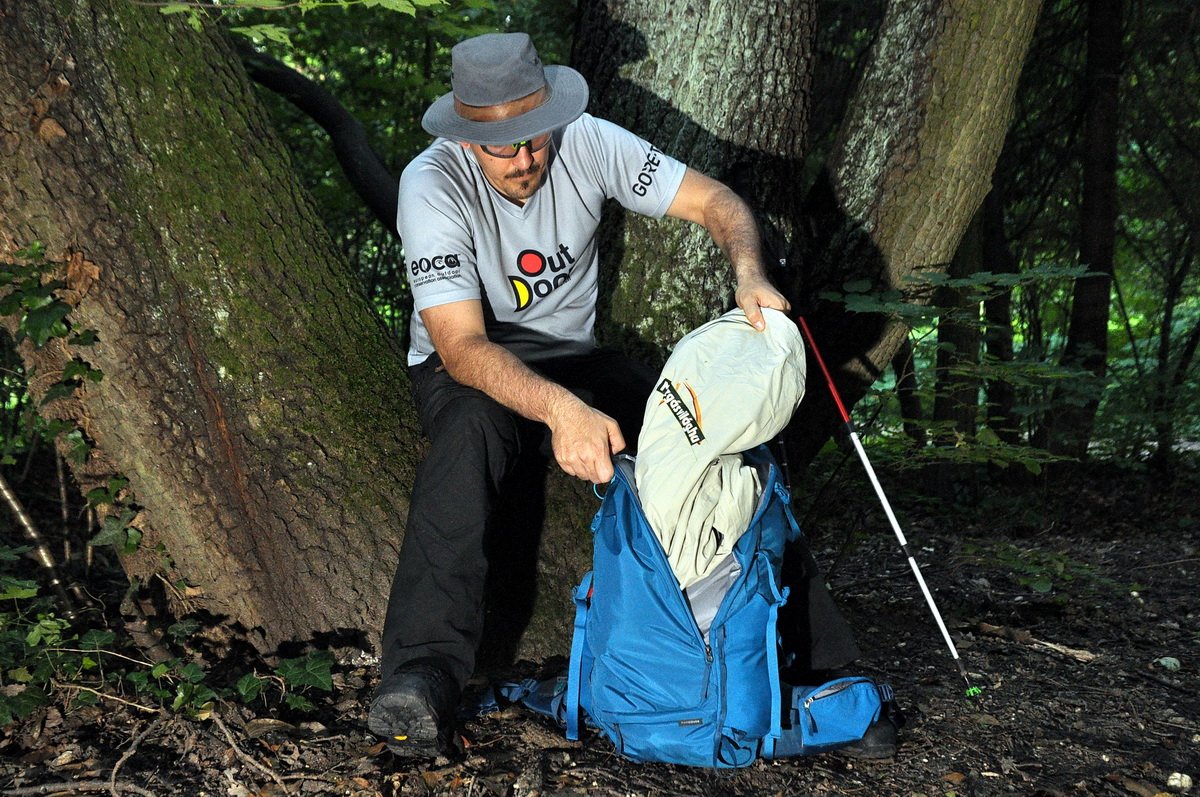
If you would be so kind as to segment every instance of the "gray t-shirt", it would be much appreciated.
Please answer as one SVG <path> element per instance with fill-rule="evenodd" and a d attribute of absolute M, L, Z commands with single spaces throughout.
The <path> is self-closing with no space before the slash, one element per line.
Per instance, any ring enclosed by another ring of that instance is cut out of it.
<path fill-rule="evenodd" d="M 621 127 L 586 114 L 554 135 L 545 182 L 522 207 L 504 198 L 488 183 L 473 154 L 456 142 L 439 138 L 407 166 L 401 176 L 397 227 L 404 245 L 408 279 L 414 299 L 408 364 L 421 363 L 435 350 L 419 314 L 423 309 L 462 300 L 479 299 L 483 302 L 487 336 L 529 363 L 545 356 L 585 352 L 593 349 L 598 263 L 596 232 L 604 199 L 614 198 L 629 210 L 660 218 L 674 200 L 686 166 Z"/>

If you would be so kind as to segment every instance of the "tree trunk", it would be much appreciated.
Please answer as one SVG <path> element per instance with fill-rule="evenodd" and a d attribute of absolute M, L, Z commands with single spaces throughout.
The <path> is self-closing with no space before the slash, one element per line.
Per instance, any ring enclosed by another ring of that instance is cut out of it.
<path fill-rule="evenodd" d="M 0 132 L 4 166 L 0 173 L 0 261 L 12 262 L 18 249 L 36 241 L 45 243 L 47 266 L 62 281 L 73 330 L 97 330 L 95 346 L 74 346 L 57 337 L 38 349 L 27 339 L 20 347 L 35 398 L 43 397 L 73 358 L 103 372 L 103 378 L 47 405 L 44 413 L 74 421 L 94 447 L 75 473 L 84 493 L 120 473 L 130 480 L 122 501 L 137 512 L 132 524 L 145 534 L 139 549 L 122 560 L 130 576 L 146 581 L 161 575 L 181 610 L 202 609 L 242 628 L 265 651 L 286 640 L 339 631 L 363 648 L 378 626 L 402 532 L 419 437 L 399 357 L 314 214 L 227 43 L 213 32 L 195 33 L 179 19 L 123 0 L 66 3 L 0 0 Z"/>
<path fill-rule="evenodd" d="M 798 217 L 797 184 L 807 122 L 814 12 L 812 0 L 753 0 L 741 3 L 703 1 L 684 5 L 673 0 L 586 0 L 582 4 L 574 63 L 588 78 L 592 91 L 591 112 L 623 125 L 694 168 L 726 182 L 747 199 L 768 231 L 768 263 L 788 256 Z M 603 263 L 606 272 L 620 271 L 601 292 L 612 299 L 600 308 L 601 335 L 635 348 L 663 350 L 692 328 L 731 306 L 733 280 L 730 268 L 698 226 L 672 220 L 658 221 L 625 214 L 604 232 Z"/>
<path fill-rule="evenodd" d="M 943 286 L 936 291 L 934 303 L 945 310 L 938 325 L 938 349 L 936 357 L 936 382 L 933 419 L 938 428 L 934 441 L 936 445 L 955 445 L 960 439 L 973 437 L 976 431 L 976 418 L 979 407 L 979 379 L 971 374 L 978 371 L 981 338 L 979 320 L 979 302 L 971 299 L 972 290 Z M 964 236 L 948 270 L 949 276 L 956 278 L 970 277 L 981 270 L 983 255 L 981 216 L 977 215 Z"/>
<path fill-rule="evenodd" d="M 981 339 L 979 301 L 971 296 L 972 290 L 942 285 L 935 293 L 934 304 L 944 309 L 937 328 L 936 379 L 933 411 L 934 445 L 952 448 L 973 438 L 977 430 L 980 381 L 978 375 Z M 949 277 L 957 278 L 969 277 L 981 271 L 983 257 L 982 209 L 969 226 L 961 241 L 948 270 Z M 965 481 L 975 487 L 974 467 L 956 462 L 939 462 L 934 469 L 934 491 L 945 499 L 950 499 L 959 485 Z"/>
<path fill-rule="evenodd" d="M 1012 366 L 1014 358 L 1012 296 L 1012 288 L 1002 288 L 999 292 L 984 301 L 985 328 L 984 339 L 987 354 L 994 369 Z M 993 188 L 984 200 L 983 211 L 983 244 L 984 270 L 994 274 L 1016 273 L 1017 268 L 1004 228 L 1004 208 L 1003 199 L 998 188 Z M 1016 393 L 1012 380 L 1001 377 L 986 380 L 987 425 L 1004 443 L 1017 444 L 1021 438 L 1015 414 Z"/>
<path fill-rule="evenodd" d="M 851 278 L 869 278 L 882 289 L 904 288 L 905 277 L 919 270 L 944 270 L 985 194 L 1007 129 L 1015 89 L 1040 6 L 1039 0 L 962 4 L 933 0 L 891 3 L 822 178 L 811 192 L 805 206 L 817 235 L 803 278 L 803 295 L 811 299 Z M 882 371 L 905 335 L 904 326 L 888 319 L 846 313 L 839 305 L 824 303 L 811 314 L 811 322 L 844 397 L 851 403 L 859 399 Z M 804 407 L 793 436 L 801 463 L 813 456 L 839 420 L 832 402 L 823 396 Z"/>
<path fill-rule="evenodd" d="M 1073 294 L 1067 340 L 1062 357 L 1063 364 L 1081 367 L 1095 376 L 1098 384 L 1103 382 L 1107 369 L 1108 331 L 1117 212 L 1116 179 L 1119 86 L 1122 57 L 1122 21 L 1121 0 L 1089 0 L 1088 39 L 1085 84 L 1085 122 L 1080 237 L 1080 261 L 1093 275 L 1077 279 Z M 1053 409 L 1047 419 L 1050 451 L 1078 458 L 1085 457 L 1099 403 L 1098 390 L 1081 400 L 1057 389 Z"/>

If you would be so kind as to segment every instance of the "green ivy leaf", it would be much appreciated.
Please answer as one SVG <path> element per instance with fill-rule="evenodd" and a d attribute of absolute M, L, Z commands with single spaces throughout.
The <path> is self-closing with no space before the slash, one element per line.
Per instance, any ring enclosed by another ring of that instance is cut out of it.
<path fill-rule="evenodd" d="M 258 698 L 261 694 L 267 682 L 253 673 L 247 673 L 240 678 L 236 683 L 235 687 L 238 694 L 243 703 L 249 704 Z"/>
<path fill-rule="evenodd" d="M 199 683 L 205 679 L 206 675 L 205 671 L 197 664 L 192 662 L 179 669 L 178 674 L 187 681 L 194 684 Z"/>
<path fill-rule="evenodd" d="M 93 706 L 99 704 L 100 697 L 94 693 L 86 691 L 79 691 L 71 702 L 72 708 L 78 708 L 88 706 Z"/>
<path fill-rule="evenodd" d="M 332 691 L 332 673 L 333 655 L 326 651 L 317 651 L 301 657 L 283 660 L 274 672 L 293 688 L 299 688 L 310 686 L 326 691 Z"/>
<path fill-rule="evenodd" d="M 115 546 L 124 546 L 127 540 L 126 529 L 126 519 L 122 516 L 110 515 L 103 518 L 100 531 L 88 543 L 94 546 L 110 545 Z"/>
<path fill-rule="evenodd" d="M 289 693 L 284 696 L 284 701 L 289 708 L 301 712 L 310 712 L 315 708 L 311 701 L 299 694 L 293 693 Z"/>
<path fill-rule="evenodd" d="M 90 629 L 79 639 L 79 647 L 86 650 L 93 651 L 98 651 L 107 648 L 112 645 L 116 638 L 116 636 L 114 632 L 95 629 Z"/>
<path fill-rule="evenodd" d="M 20 546 L 12 547 L 0 545 L 0 561 L 7 562 L 13 562 L 18 561 L 27 553 L 32 550 L 30 546 Z"/>
<path fill-rule="evenodd" d="M 125 539 L 122 545 L 122 552 L 126 554 L 131 554 L 137 551 L 143 536 L 142 530 L 132 527 L 125 527 Z"/>
<path fill-rule="evenodd" d="M 34 679 L 27 666 L 21 666 L 16 668 L 12 669 L 7 672 L 7 676 L 12 680 L 18 683 L 28 683 Z"/>
<path fill-rule="evenodd" d="M 29 311 L 21 323 L 21 330 L 32 339 L 37 347 L 41 347 L 52 337 L 64 336 L 67 332 L 67 328 L 63 320 L 70 311 L 70 307 L 64 303 L 56 300 L 50 302 Z"/>
<path fill-rule="evenodd" d="M 112 504 L 114 500 L 114 494 L 107 488 L 103 487 L 99 487 L 91 490 L 86 494 L 85 498 L 88 505 L 93 507 L 108 504 Z"/>
<path fill-rule="evenodd" d="M 175 641 L 180 642 L 191 636 L 201 628 L 201 623 L 194 618 L 186 618 L 169 626 L 166 633 Z"/>
<path fill-rule="evenodd" d="M 0 691 L 0 727 L 7 726 L 30 715 L 35 709 L 48 703 L 50 698 L 40 688 L 28 685 L 13 694 L 6 694 Z"/>
<path fill-rule="evenodd" d="M 86 461 L 91 450 L 91 446 L 84 436 L 81 430 L 74 429 L 67 433 L 65 437 L 68 449 L 68 457 L 75 465 L 81 465 Z"/>
<path fill-rule="evenodd" d="M 92 329 L 88 329 L 78 333 L 71 338 L 69 342 L 72 345 L 84 347 L 94 345 L 98 339 L 98 334 L 96 330 Z"/>
<path fill-rule="evenodd" d="M 159 13 L 165 15 L 170 15 L 182 13 L 187 13 L 192 10 L 191 6 L 185 3 L 170 3 L 159 8 Z"/>
<path fill-rule="evenodd" d="M 1030 584 L 1031 589 L 1035 592 L 1041 594 L 1045 594 L 1051 592 L 1053 588 L 1053 584 L 1051 580 L 1048 576 L 1042 576 L 1033 580 Z"/>

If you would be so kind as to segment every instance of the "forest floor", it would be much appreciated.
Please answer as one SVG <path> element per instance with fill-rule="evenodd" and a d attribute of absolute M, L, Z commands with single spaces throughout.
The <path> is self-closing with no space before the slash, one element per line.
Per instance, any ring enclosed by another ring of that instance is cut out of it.
<path fill-rule="evenodd" d="M 365 664 L 336 664 L 331 693 L 309 694 L 316 708 L 303 715 L 221 701 L 207 720 L 145 711 L 110 698 L 80 709 L 52 703 L 0 732 L 0 794 L 309 795 L 516 795 L 901 795 L 1135 795 L 1139 797 L 1183 792 L 1200 774 L 1200 514 L 1200 477 L 1187 468 L 1169 484 L 1143 473 L 1093 467 L 1076 473 L 1064 487 L 993 488 L 947 502 L 893 496 L 912 549 L 921 562 L 980 695 L 970 700 L 894 538 L 864 490 L 825 498 L 813 546 L 865 652 L 860 671 L 891 683 L 908 720 L 895 758 L 871 763 L 830 753 L 723 772 L 626 762 L 596 733 L 575 744 L 547 721 L 517 706 L 464 723 L 465 755 L 416 765 L 398 762 L 365 728 L 365 713 L 375 669 Z M 523 674 L 555 664 L 528 661 L 515 668 Z"/>

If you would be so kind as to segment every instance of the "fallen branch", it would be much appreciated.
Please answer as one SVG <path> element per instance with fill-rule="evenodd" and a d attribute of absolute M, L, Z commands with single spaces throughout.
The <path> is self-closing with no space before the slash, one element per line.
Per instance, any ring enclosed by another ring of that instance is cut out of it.
<path fill-rule="evenodd" d="M 1018 643 L 1049 651 L 1063 655 L 1083 663 L 1088 663 L 1098 658 L 1098 654 L 1035 638 L 1028 631 L 1013 629 L 1003 626 L 996 626 L 981 622 L 978 627 L 980 632 L 986 635 L 1005 638 Z"/>
<path fill-rule="evenodd" d="M 112 797 L 121 797 L 116 778 L 120 769 L 135 753 L 141 742 L 162 722 L 165 715 L 161 714 L 148 724 L 133 740 L 129 748 L 118 760 L 111 771 L 109 781 Z"/>
<path fill-rule="evenodd" d="M 33 795 L 66 794 L 76 794 L 82 792 L 98 792 L 109 791 L 114 785 L 120 790 L 134 793 L 143 797 L 157 797 L 154 793 L 137 785 L 125 782 L 120 782 L 113 784 L 105 780 L 91 780 L 89 781 L 71 781 L 8 789 L 3 793 L 8 797 L 28 797 Z"/>
<path fill-rule="evenodd" d="M 259 762 L 248 754 L 241 750 L 229 729 L 215 711 L 210 718 L 222 732 L 232 750 L 239 759 L 259 772 L 268 776 L 282 789 L 285 794 L 289 794 L 290 790 L 278 774 L 268 767 Z"/>

